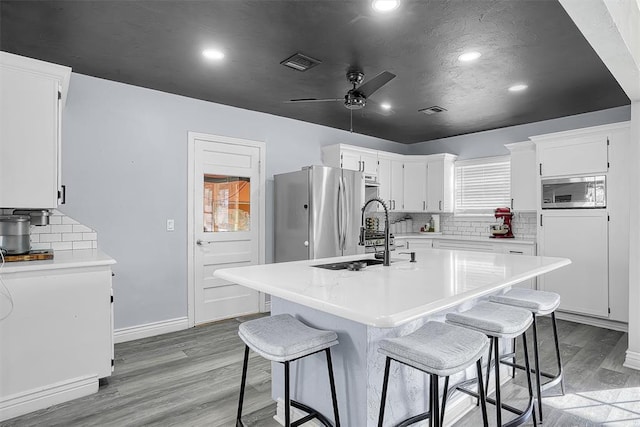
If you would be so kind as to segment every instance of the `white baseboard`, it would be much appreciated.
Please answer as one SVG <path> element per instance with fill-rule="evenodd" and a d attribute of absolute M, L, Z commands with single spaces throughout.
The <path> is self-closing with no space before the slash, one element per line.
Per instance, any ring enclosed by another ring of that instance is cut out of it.
<path fill-rule="evenodd" d="M 97 376 L 90 376 L 77 378 L 62 382 L 49 385 L 44 388 L 40 387 L 29 391 L 16 394 L 5 397 L 0 400 L 0 421 L 9 419 L 71 400 L 86 396 L 98 392 L 99 382 Z"/>
<path fill-rule="evenodd" d="M 187 317 L 181 317 L 167 320 L 118 329 L 114 330 L 114 343 L 121 343 L 143 338 L 150 337 L 186 329 L 189 329 L 189 322 Z"/>
<path fill-rule="evenodd" d="M 566 312 L 556 311 L 556 315 L 557 319 L 566 320 L 574 322 L 603 328 L 613 330 L 624 332 L 628 332 L 628 325 L 627 323 L 605 319 L 581 315 Z"/>
<path fill-rule="evenodd" d="M 626 352 L 625 362 L 624 360 L 623 366 L 634 369 L 639 370 L 640 370 L 640 353 L 635 352 L 628 350 Z"/>

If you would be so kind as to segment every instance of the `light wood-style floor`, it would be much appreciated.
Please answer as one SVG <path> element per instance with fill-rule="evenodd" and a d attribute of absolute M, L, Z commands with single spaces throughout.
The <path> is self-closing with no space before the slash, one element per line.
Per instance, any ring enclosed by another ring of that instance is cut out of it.
<path fill-rule="evenodd" d="M 238 324 L 245 319 L 232 319 L 178 332 L 116 345 L 116 367 L 114 373 L 96 394 L 0 423 L 5 426 L 234 426 L 244 346 L 237 335 Z M 627 334 L 559 320 L 562 353 L 565 361 L 567 395 L 561 396 L 554 390 L 550 390 L 543 399 L 546 416 L 544 426 L 640 426 L 640 372 L 622 367 L 627 340 Z M 270 398 L 270 364 L 254 354 L 249 365 L 249 380 L 245 400 L 245 423 L 249 426 L 273 427 L 278 425 L 272 418 L 275 413 L 275 405 Z M 550 363 L 553 351 L 549 320 L 542 318 L 540 329 L 543 363 Z M 516 405 L 526 395 L 524 376 L 520 373 L 505 391 Z M 457 426 L 474 427 L 480 425 L 477 410 L 458 421 Z M 489 415 L 495 420 L 494 408 L 489 406 Z"/>

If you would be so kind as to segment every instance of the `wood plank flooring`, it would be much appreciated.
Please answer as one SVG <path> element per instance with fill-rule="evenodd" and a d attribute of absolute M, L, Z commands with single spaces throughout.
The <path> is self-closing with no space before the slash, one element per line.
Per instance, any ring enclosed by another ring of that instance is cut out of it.
<path fill-rule="evenodd" d="M 178 332 L 116 345 L 116 366 L 114 374 L 101 386 L 98 393 L 3 422 L 3 426 L 233 426 L 237 407 L 243 352 L 243 345 L 237 335 L 238 324 L 247 318 L 228 320 Z M 559 390 L 549 390 L 543 399 L 545 411 L 544 426 L 640 426 L 640 372 L 622 366 L 628 337 L 624 333 L 559 320 L 562 353 L 565 363 L 567 394 L 559 397 Z M 278 425 L 272 418 L 275 413 L 275 404 L 270 397 L 270 363 L 253 354 L 249 366 L 249 377 L 245 400 L 244 420 L 247 426 L 273 427 Z M 541 364 L 553 367 L 553 343 L 549 319 L 543 318 L 540 322 Z M 524 401 L 526 389 L 525 377 L 520 373 L 504 391 L 515 405 Z M 473 411 L 458 422 L 455 426 L 474 427 L 481 425 L 478 411 Z M 495 419 L 494 407 L 489 406 L 491 421 Z"/>

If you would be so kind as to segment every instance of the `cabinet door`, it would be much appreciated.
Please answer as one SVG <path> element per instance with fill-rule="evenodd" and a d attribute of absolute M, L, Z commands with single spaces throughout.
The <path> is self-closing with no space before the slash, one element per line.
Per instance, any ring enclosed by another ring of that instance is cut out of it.
<path fill-rule="evenodd" d="M 432 240 L 430 239 L 408 239 L 407 242 L 407 249 L 412 250 L 432 248 Z"/>
<path fill-rule="evenodd" d="M 379 183 L 378 192 L 378 196 L 387 203 L 388 207 L 391 208 L 392 207 L 391 196 L 391 159 L 380 158 L 378 161 L 378 179 Z"/>
<path fill-rule="evenodd" d="M 365 174 L 370 175 L 378 175 L 378 161 L 377 154 L 371 153 L 372 154 L 366 153 L 362 153 L 360 156 L 361 165 L 361 169 Z"/>
<path fill-rule="evenodd" d="M 404 210 L 410 212 L 417 212 L 426 211 L 427 168 L 426 163 L 418 162 L 408 162 L 404 164 Z"/>
<path fill-rule="evenodd" d="M 9 208 L 56 208 L 58 204 L 59 100 L 59 81 L 47 76 L 0 65 L 0 180 L 3 184 L 0 188 L 0 207 Z"/>
<path fill-rule="evenodd" d="M 608 152 L 607 139 L 606 135 L 591 135 L 564 141 L 549 141 L 542 143 L 538 146 L 539 160 L 539 174 L 544 177 L 571 175 L 578 175 L 598 173 L 605 173 L 608 169 Z"/>
<path fill-rule="evenodd" d="M 357 171 L 362 171 L 362 166 L 359 153 L 348 150 L 343 150 L 341 153 L 341 168 L 345 169 Z"/>
<path fill-rule="evenodd" d="M 401 211 L 405 209 L 403 208 L 404 202 L 404 173 L 403 162 L 396 160 L 391 160 L 390 165 L 391 172 L 390 193 L 390 198 L 392 202 L 391 210 L 396 211 Z"/>
<path fill-rule="evenodd" d="M 496 247 L 499 247 L 503 253 L 513 255 L 535 255 L 534 246 L 517 245 L 511 244 L 504 244 L 496 243 Z M 536 278 L 533 278 L 513 285 L 515 287 L 517 287 L 536 290 Z"/>
<path fill-rule="evenodd" d="M 528 149 L 514 149 L 511 153 L 510 179 L 511 191 L 511 209 L 515 211 L 534 211 L 537 209 L 536 196 L 536 177 L 538 173 L 536 170 L 536 160 L 535 147 L 531 142 Z"/>
<path fill-rule="evenodd" d="M 443 205 L 444 201 L 444 187 L 443 183 L 444 175 L 444 166 L 443 162 L 440 161 L 436 162 L 428 162 L 427 181 L 427 211 L 432 212 L 442 212 L 444 207 Z"/>
<path fill-rule="evenodd" d="M 604 317 L 608 317 L 608 231 L 607 212 L 600 210 L 547 211 L 541 215 L 541 224 L 538 224 L 540 240 L 540 253 L 544 256 L 562 257 L 571 259 L 572 263 L 568 266 L 540 276 L 538 282 L 542 290 L 555 292 L 561 295 L 560 309 L 577 313 Z"/>

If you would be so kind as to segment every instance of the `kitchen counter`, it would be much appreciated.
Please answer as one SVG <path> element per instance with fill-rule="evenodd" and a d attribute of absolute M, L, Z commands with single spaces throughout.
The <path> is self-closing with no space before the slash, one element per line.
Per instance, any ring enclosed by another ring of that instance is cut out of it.
<path fill-rule="evenodd" d="M 413 233 L 394 234 L 394 238 L 399 239 L 428 239 L 449 240 L 466 241 L 495 243 L 514 244 L 531 245 L 535 245 L 535 241 L 531 239 L 513 238 L 492 238 L 485 236 L 470 236 L 446 234 L 431 232 L 415 232 Z"/>
<path fill-rule="evenodd" d="M 384 358 L 377 350 L 382 339 L 403 336 L 416 330 L 428 320 L 444 320 L 445 312 L 461 310 L 473 305 L 490 294 L 499 292 L 519 282 L 568 265 L 569 259 L 486 252 L 479 252 L 439 249 L 416 250 L 417 263 L 410 263 L 407 256 L 393 253 L 391 266 L 370 266 L 361 271 L 329 270 L 313 267 L 320 264 L 368 258 L 373 256 L 361 255 L 216 270 L 215 276 L 271 294 L 271 314 L 290 313 L 312 327 L 337 331 L 339 344 L 331 349 L 341 421 L 344 425 L 370 427 L 377 426 Z M 393 364 L 387 397 L 388 423 L 396 423 L 410 415 L 424 412 L 428 394 L 424 374 Z M 307 403 L 329 417 L 332 411 L 324 357 L 312 356 L 296 362 L 292 380 L 295 387 L 296 400 Z M 447 404 L 449 416 L 475 407 L 475 401 L 456 393 Z M 282 367 L 277 363 L 272 363 L 272 398 L 278 401 L 284 393 Z M 453 382 L 476 375 L 473 368 L 452 378 Z M 282 417 L 282 405 L 278 405 L 278 417 Z"/>
<path fill-rule="evenodd" d="M 0 274 L 5 274 L 32 271 L 38 271 L 73 268 L 79 267 L 113 265 L 116 261 L 100 250 L 94 249 L 84 249 L 82 250 L 66 250 L 54 252 L 54 258 L 50 260 L 30 261 L 6 262 L 0 271 Z"/>
<path fill-rule="evenodd" d="M 409 263 L 407 255 L 392 254 L 392 264 L 389 268 L 381 265 L 370 266 L 361 271 L 329 270 L 313 267 L 315 265 L 373 257 L 359 255 L 324 259 L 262 265 L 216 270 L 215 276 L 300 304 L 360 323 L 380 328 L 397 326 L 459 304 L 467 300 L 478 298 L 498 290 L 569 264 L 569 259 L 478 252 L 427 249 L 417 251 L 417 263 Z"/>

